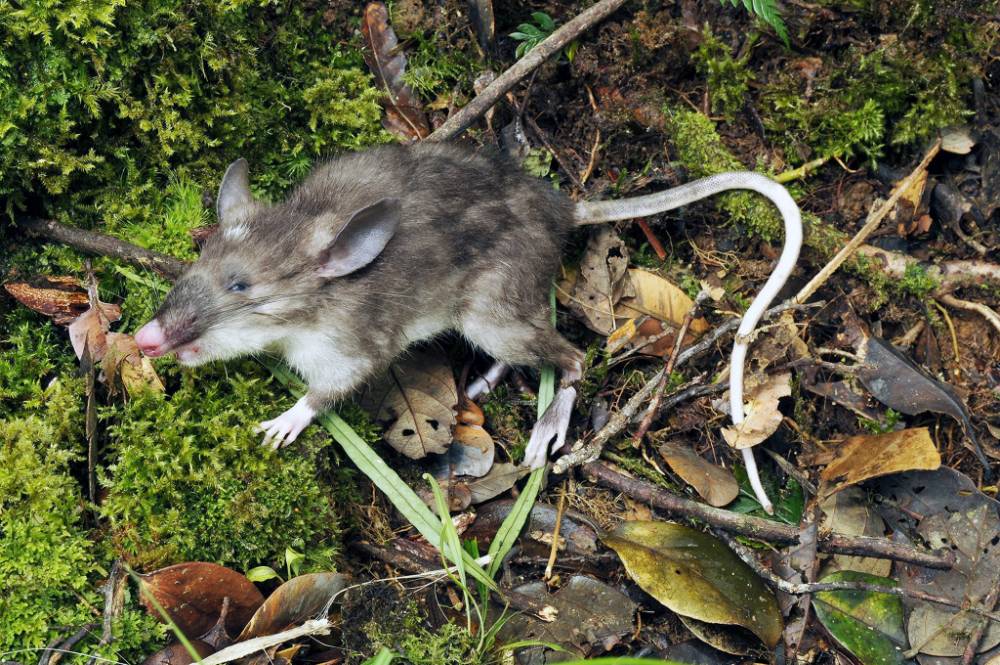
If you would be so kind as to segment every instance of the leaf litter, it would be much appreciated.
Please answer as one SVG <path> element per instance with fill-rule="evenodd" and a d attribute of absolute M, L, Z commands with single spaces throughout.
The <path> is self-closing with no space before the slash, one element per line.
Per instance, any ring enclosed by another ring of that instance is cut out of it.
<path fill-rule="evenodd" d="M 953 469 L 937 468 L 951 440 L 938 428 L 925 429 L 926 419 L 907 420 L 900 426 L 892 413 L 914 416 L 928 412 L 950 415 L 962 425 L 965 445 L 975 452 L 988 479 L 991 447 L 980 445 L 976 432 L 984 413 L 981 387 L 991 385 L 992 369 L 971 359 L 962 393 L 919 366 L 907 352 L 894 348 L 880 335 L 867 333 L 855 350 L 856 372 L 843 381 L 826 381 L 830 364 L 811 366 L 795 363 L 816 360 L 829 351 L 815 348 L 829 336 L 825 319 L 805 322 L 800 332 L 790 314 L 755 340 L 748 368 L 750 415 L 758 421 L 726 437 L 741 445 L 756 445 L 768 440 L 768 449 L 782 460 L 771 473 L 791 473 L 821 507 L 819 531 L 955 552 L 958 564 L 947 572 L 898 561 L 894 568 L 892 558 L 840 555 L 824 558 L 821 581 L 867 581 L 911 591 L 930 590 L 961 605 L 981 606 L 998 581 L 990 575 L 997 567 L 994 539 L 998 538 L 996 505 L 973 481 Z M 516 484 L 525 473 L 501 452 L 516 443 L 496 434 L 493 410 L 488 418 L 464 405 L 460 406 L 451 367 L 441 357 L 410 368 L 393 367 L 396 395 L 386 388 L 374 413 L 387 429 L 387 441 L 403 454 L 444 469 L 440 478 L 456 500 L 450 506 L 464 524 L 475 520 L 464 535 L 485 545 L 509 513 L 514 501 L 500 497 L 517 491 Z M 581 324 L 604 337 L 609 355 L 625 350 L 665 357 L 674 345 L 670 335 L 690 308 L 690 297 L 669 279 L 669 269 L 654 270 L 631 249 L 637 236 L 624 225 L 617 231 L 593 236 L 579 267 L 567 266 L 567 274 L 576 278 L 560 283 L 559 299 Z M 921 663 L 956 663 L 982 618 L 974 613 L 920 600 L 858 590 L 813 593 L 815 618 L 834 639 L 836 648 L 864 664 L 898 662 L 898 657 L 917 657 Z M 579 586 L 591 598 L 621 594 L 619 567 L 597 557 L 611 556 L 599 546 L 592 521 L 612 522 L 622 515 L 604 505 L 596 489 L 572 479 L 569 502 L 587 515 L 541 503 L 533 508 L 507 572 L 521 579 L 538 565 L 529 558 L 548 554 L 556 523 L 560 524 L 557 558 L 575 556 L 604 565 L 590 577 L 570 575 L 552 582 L 555 593 L 535 582 L 538 598 L 570 600 L 569 589 Z M 161 383 L 149 367 L 137 363 L 133 339 L 110 329 L 120 315 L 114 306 L 87 295 L 74 278 L 49 278 L 46 283 L 13 282 L 5 285 L 7 292 L 62 326 L 78 321 L 71 335 L 78 355 L 95 356 L 109 385 L 121 385 L 128 392 Z M 728 506 L 746 471 L 734 464 L 736 475 L 692 452 L 714 446 L 717 439 L 709 432 L 714 418 L 704 399 L 696 399 L 667 417 L 666 437 L 675 423 L 687 423 L 684 431 L 698 433 L 697 443 L 631 450 L 625 442 L 611 450 L 638 477 L 655 478 L 660 487 L 672 484 L 654 472 L 656 451 L 711 506 Z M 648 527 L 622 526 L 611 534 L 634 531 L 632 539 L 619 537 L 627 578 L 621 585 L 649 589 L 671 588 L 670 566 L 684 564 L 698 576 L 707 575 L 707 596 L 726 586 L 704 571 L 714 566 L 739 570 L 739 564 L 727 558 L 728 550 L 697 530 L 673 538 L 690 541 L 681 549 L 659 537 L 663 521 Z M 430 125 L 418 95 L 401 83 L 407 65 L 404 53 L 415 43 L 395 37 L 383 5 L 375 2 L 365 10 L 361 25 L 367 59 L 384 97 L 386 128 L 408 141 L 428 134 Z M 719 256 L 748 248 L 743 237 L 732 243 L 733 232 L 713 229 L 713 235 L 696 236 L 695 277 L 708 274 L 716 310 L 692 323 L 687 344 L 710 332 L 731 311 L 740 312 L 741 280 L 756 280 L 751 260 L 717 271 Z M 618 603 L 613 622 L 587 624 L 592 608 L 583 594 L 563 614 L 579 613 L 579 623 L 600 627 L 587 634 L 564 632 L 559 637 L 581 653 L 596 653 L 607 648 L 628 649 L 627 633 L 662 639 L 665 610 L 643 597 L 644 623 L 636 624 L 634 612 L 623 612 L 632 601 Z M 927 232 L 946 234 L 928 201 L 936 184 L 923 170 L 893 211 L 890 230 L 918 247 Z M 253 616 L 276 615 L 272 628 L 304 620 L 326 593 L 308 591 L 314 578 L 305 575 L 278 587 Z M 726 642 L 729 624 L 705 624 L 684 615 L 698 607 L 698 599 L 682 598 L 669 597 L 691 634 L 731 653 L 749 653 L 749 648 Z M 615 410 L 638 379 L 636 373 L 604 376 L 600 355 L 593 361 L 593 390 Z M 973 158 L 994 140 L 989 129 L 951 128 L 943 132 L 943 149 Z M 978 232 L 992 238 L 989 225 L 997 159 L 982 156 L 980 206 L 986 217 L 969 214 L 961 221 L 979 224 Z M 898 335 L 915 307 L 901 299 L 872 317 Z M 683 378 L 696 382 L 719 378 L 725 344 L 717 343 L 713 352 L 717 363 L 700 360 L 696 371 Z M 672 657 L 684 645 L 703 662 L 732 662 L 689 642 L 656 648 L 659 656 Z M 863 283 L 831 280 L 830 294 L 860 300 L 873 296 Z M 247 662 L 301 662 L 297 645 L 281 651 L 275 645 Z M 989 624 L 975 648 L 990 663 L 996 661 L 996 624 Z M 647 497 L 622 496 L 636 513 L 655 520 L 668 516 L 660 509 L 651 509 Z M 581 104 L 589 118 L 619 93 L 602 80 L 593 105 Z M 750 628 L 765 643 L 776 642 L 783 617 Z M 585 45 L 569 70 L 575 77 L 598 61 Z M 605 137 L 594 146 L 610 154 L 600 157 L 614 162 L 621 139 Z M 203 622 L 228 623 L 214 598 L 203 613 Z M 801 450 L 799 461 L 823 459 L 818 476 L 796 467 L 794 459 Z M 617 23 L 593 39 L 604 48 L 616 44 Z M 558 138 L 586 157 L 569 124 Z M 602 175 L 598 166 L 591 181 L 596 192 L 619 174 Z M 808 549 L 812 515 L 806 509 L 800 545 Z M 159 656 L 165 661 L 181 663 L 186 656 L 171 646 Z M 452 109 L 455 100 L 444 93 L 428 109 Z M 328 591 L 343 583 L 327 576 L 316 588 Z M 860 415 L 880 433 L 858 433 Z M 636 567 L 637 550 L 659 565 Z M 893 412 L 885 413 L 859 389 L 859 384 Z M 936 342 L 938 333 L 927 325 L 920 341 Z M 211 576 L 179 586 L 204 584 L 209 597 L 213 584 Z M 481 15 L 475 25 L 484 45 L 489 41 Z M 580 326 L 569 324 L 571 334 L 593 343 Z M 737 617 L 739 600 L 719 603 Z M 647 15 L 637 22 L 636 39 L 643 39 Z M 628 371 L 648 369 L 650 365 L 630 359 Z M 932 251 L 946 254 L 951 248 L 939 238 Z M 622 179 L 646 187 L 645 174 Z M 533 112 L 529 97 L 510 100 Z M 649 219 L 649 227 L 662 234 L 662 220 Z M 577 426 L 581 439 L 590 436 L 581 418 Z M 821 480 L 817 497 L 808 489 L 812 480 Z M 757 573 L 744 570 L 734 575 L 759 580 Z M 643 153 L 643 147 L 628 145 L 633 157 Z M 719 275 L 736 279 L 721 289 Z M 963 169 L 967 184 L 977 165 Z M 502 103 L 491 110 L 499 118 L 505 114 Z M 867 182 L 866 197 L 874 197 L 876 188 Z M 805 398 L 802 387 L 824 398 Z M 761 246 L 766 257 L 769 246 L 749 244 L 750 252 Z M 965 356 L 965 337 L 955 342 Z M 655 166 L 657 154 L 642 157 Z M 481 12 L 491 3 L 474 3 Z M 814 637 L 812 645 L 831 645 Z M 167 601 L 176 609 L 185 602 Z M 793 521 L 804 513 L 800 504 Z M 920 247 L 913 257 L 925 258 Z M 733 510 L 744 510 L 738 499 Z M 854 175 L 844 177 L 849 188 Z M 808 76 L 821 75 L 815 67 Z"/>

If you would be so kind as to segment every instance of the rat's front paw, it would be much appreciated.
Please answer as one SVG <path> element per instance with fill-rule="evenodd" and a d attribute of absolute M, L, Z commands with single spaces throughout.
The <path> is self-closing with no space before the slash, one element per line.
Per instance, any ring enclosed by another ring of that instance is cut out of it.
<path fill-rule="evenodd" d="M 312 421 L 317 412 L 308 403 L 304 396 L 297 401 L 295 405 L 273 420 L 261 422 L 256 430 L 265 432 L 263 444 L 270 445 L 273 449 L 277 449 L 294 441 L 297 437 Z"/>

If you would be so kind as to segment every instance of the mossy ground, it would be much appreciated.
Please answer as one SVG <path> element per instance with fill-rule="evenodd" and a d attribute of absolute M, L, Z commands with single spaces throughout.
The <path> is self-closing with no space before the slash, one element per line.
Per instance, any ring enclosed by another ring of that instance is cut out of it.
<path fill-rule="evenodd" d="M 5 218 L 0 267 L 6 275 L 84 275 L 86 258 L 64 247 L 15 242 L 11 219 L 25 213 L 98 230 L 189 260 L 197 254 L 188 232 L 213 220 L 212 195 L 225 165 L 240 155 L 250 160 L 256 194 L 278 198 L 325 154 L 392 140 L 381 128 L 377 94 L 361 60 L 355 3 L 277 3 L 266 0 L 148 0 L 15 4 L 0 2 L 0 188 Z M 279 455 L 260 448 L 252 427 L 291 402 L 264 368 L 250 361 L 190 371 L 157 361 L 167 394 L 114 397 L 99 393 L 97 448 L 98 497 L 88 497 L 83 383 L 64 330 L 4 299 L 0 306 L 0 581 L 0 651 L 38 648 L 100 618 L 99 584 L 119 556 L 141 570 L 187 559 L 211 560 L 244 570 L 259 563 L 281 569 L 286 546 L 305 553 L 303 570 L 330 569 L 343 562 L 341 535 L 357 480 L 339 467 L 325 437 L 314 431 Z M 516 92 L 555 145 L 578 156 L 582 172 L 597 127 L 602 133 L 588 196 L 625 196 L 649 185 L 665 161 L 680 167 L 687 178 L 745 166 L 776 172 L 815 158 L 837 159 L 863 169 L 879 158 L 906 162 L 938 128 L 965 120 L 973 108 L 969 88 L 997 46 L 997 24 L 971 21 L 968 1 L 821 2 L 842 18 L 835 26 L 820 26 L 820 11 L 789 17 L 794 51 L 787 51 L 743 13 L 708 4 L 697 31 L 682 29 L 672 4 L 638 3 L 582 41 L 574 57 L 542 68 L 534 85 Z M 472 96 L 472 80 L 491 59 L 496 70 L 510 63 L 516 43 L 503 36 L 529 17 L 525 2 L 497 2 L 499 49 L 484 59 L 455 11 L 430 10 L 425 3 L 398 0 L 390 8 L 411 63 L 406 78 L 438 116 Z M 124 308 L 117 330 L 134 331 L 155 309 L 167 284 L 159 277 L 103 259 L 92 259 L 102 297 Z M 406 634 L 365 643 L 396 648 L 412 662 L 467 662 L 480 655 L 452 623 L 435 631 L 410 607 L 396 624 Z M 729 244 L 779 241 L 781 223 L 767 204 L 745 193 L 720 198 Z M 164 634 L 131 598 L 114 628 L 115 643 L 98 650 L 104 657 L 134 660 L 147 656 Z M 536 407 L 511 388 L 495 392 L 485 407 L 492 428 L 518 458 Z M 591 353 L 584 395 L 630 390 L 645 378 L 639 369 L 610 369 L 592 337 L 562 319 L 559 326 Z M 823 221 L 807 213 L 809 261 L 823 261 L 851 230 L 854 220 Z M 634 109 L 608 101 L 619 91 L 650 101 L 666 120 L 658 131 L 636 126 Z M 683 268 L 686 290 L 698 290 L 697 252 L 681 240 L 670 246 L 666 264 Z M 859 260 L 849 268 L 876 305 L 890 290 L 879 271 Z M 535 168 L 564 188 L 570 183 L 548 149 L 536 153 Z M 934 286 L 916 270 L 893 288 L 918 301 Z M 635 229 L 622 229 L 643 264 L 663 268 Z M 560 24 L 579 11 L 578 3 L 552 2 L 546 8 Z M 833 166 L 818 182 L 794 186 L 803 201 L 836 177 Z M 695 224 L 672 220 L 676 238 L 689 238 Z M 731 302 L 746 302 L 743 279 L 733 279 Z M 373 437 L 363 414 L 348 407 L 351 420 Z M 94 653 L 100 630 L 74 647 Z"/>

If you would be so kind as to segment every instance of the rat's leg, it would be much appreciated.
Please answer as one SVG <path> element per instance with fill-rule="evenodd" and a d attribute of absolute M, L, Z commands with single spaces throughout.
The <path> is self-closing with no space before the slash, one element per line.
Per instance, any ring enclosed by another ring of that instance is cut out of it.
<path fill-rule="evenodd" d="M 553 364 L 561 370 L 560 388 L 552 402 L 535 425 L 525 454 L 524 465 L 536 468 L 544 465 L 550 450 L 556 450 L 564 444 L 576 396 L 575 384 L 582 376 L 584 356 L 548 324 L 546 313 L 526 319 L 497 320 L 495 313 L 471 312 L 461 320 L 461 330 L 469 340 L 499 360 L 511 364 L 538 366 Z"/>
<path fill-rule="evenodd" d="M 338 399 L 347 395 L 367 377 L 374 366 L 371 358 L 343 355 L 335 339 L 323 333 L 302 334 L 286 341 L 283 350 L 287 361 L 305 380 L 308 385 L 307 393 L 290 408 L 274 419 L 260 423 L 257 429 L 265 434 L 263 443 L 277 449 L 294 441 L 316 416 L 332 406 Z"/>
<path fill-rule="evenodd" d="M 477 378 L 468 385 L 466 389 L 466 396 L 471 400 L 476 400 L 479 396 L 487 394 L 495 388 L 507 373 L 510 368 L 508 364 L 497 360 L 482 376 Z"/>

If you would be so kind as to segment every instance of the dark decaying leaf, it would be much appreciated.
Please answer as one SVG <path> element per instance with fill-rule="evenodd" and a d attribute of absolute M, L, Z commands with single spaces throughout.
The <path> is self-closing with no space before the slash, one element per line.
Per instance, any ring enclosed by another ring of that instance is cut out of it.
<path fill-rule="evenodd" d="M 957 471 L 943 467 L 935 471 L 899 474 L 881 479 L 877 485 L 884 518 L 892 529 L 912 541 L 925 541 L 929 547 L 951 549 L 957 559 L 952 570 L 933 570 L 914 565 L 898 564 L 898 579 L 904 588 L 943 596 L 959 604 L 982 604 L 985 597 L 1000 581 L 1000 503 L 978 491 L 972 481 Z M 962 654 L 980 618 L 970 612 L 907 598 L 904 602 L 910 611 L 907 624 L 907 635 L 912 649 L 931 656 L 956 657 Z M 980 653 L 1000 645 L 1000 624 L 991 621 L 979 646 Z"/>
<path fill-rule="evenodd" d="M 591 237 L 574 282 L 568 279 L 561 282 L 557 293 L 561 301 L 591 329 L 603 335 L 610 335 L 616 328 L 615 307 L 623 296 L 634 296 L 634 288 L 627 278 L 628 250 L 621 238 L 609 227 L 601 227 L 595 231 Z"/>
<path fill-rule="evenodd" d="M 21 304 L 52 319 L 57 325 L 67 325 L 89 309 L 89 303 L 87 292 L 76 278 L 68 276 L 60 276 L 54 277 L 40 276 L 26 281 L 7 282 L 4 286 L 5 290 Z"/>
<path fill-rule="evenodd" d="M 820 592 L 814 595 L 813 604 L 817 617 L 834 639 L 863 665 L 902 665 L 908 661 L 904 655 L 907 643 L 903 625 L 904 609 L 900 597 L 891 594 L 856 591 L 836 591 Z M 841 571 L 823 578 L 820 582 L 860 582 L 890 587 L 896 586 L 896 582 L 890 579 L 853 571 Z"/>
<path fill-rule="evenodd" d="M 313 573 L 296 577 L 283 584 L 271 594 L 257 610 L 238 637 L 237 642 L 276 633 L 298 625 L 317 616 L 328 604 L 332 598 L 345 587 L 345 576 L 335 573 Z"/>
<path fill-rule="evenodd" d="M 482 550 L 490 544 L 500 525 L 510 512 L 515 502 L 509 499 L 503 499 L 479 506 L 476 520 L 464 534 L 465 539 L 476 539 Z M 565 543 L 567 554 L 592 555 L 597 549 L 597 534 L 581 515 L 571 510 L 566 510 L 563 515 L 560 530 L 560 539 Z M 555 506 L 537 502 L 532 509 L 523 533 L 553 533 L 558 512 Z M 550 547 L 546 545 L 538 551 L 547 557 Z M 530 539 L 522 539 L 522 545 L 527 551 Z"/>
<path fill-rule="evenodd" d="M 861 360 L 855 374 L 873 396 L 888 407 L 907 415 L 915 415 L 929 411 L 949 415 L 961 423 L 970 442 L 967 447 L 971 448 L 983 466 L 987 477 L 991 477 L 989 464 L 976 438 L 968 412 L 962 400 L 950 386 L 934 378 L 885 340 L 866 334 L 857 344 L 857 354 Z"/>
<path fill-rule="evenodd" d="M 470 499 L 473 504 L 483 503 L 511 489 L 516 481 L 531 472 L 527 468 L 509 463 L 495 464 L 487 474 L 468 483 L 471 494 Z"/>
<path fill-rule="evenodd" d="M 686 526 L 664 522 L 624 522 L 613 532 L 601 536 L 603 542 L 617 552 L 631 578 L 648 593 L 674 612 L 706 622 L 737 625 L 748 629 L 769 647 L 774 647 L 779 641 L 783 627 L 782 617 L 773 593 L 754 572 L 718 539 Z"/>
<path fill-rule="evenodd" d="M 690 632 L 703 642 L 724 653 L 739 656 L 746 656 L 752 652 L 760 650 L 759 643 L 753 634 L 744 628 L 732 625 L 707 623 L 681 615 L 677 615 L 681 622 Z"/>
<path fill-rule="evenodd" d="M 427 353 L 414 353 L 393 364 L 385 374 L 374 382 L 364 395 L 362 402 L 377 421 L 387 426 L 385 440 L 401 453 L 413 459 L 419 459 L 430 453 L 444 453 L 452 441 L 452 428 L 456 421 L 453 409 L 458 403 L 457 388 L 450 368 L 443 358 Z"/>
<path fill-rule="evenodd" d="M 425 138 L 430 132 L 425 113 L 416 94 L 402 79 L 407 63 L 406 58 L 399 47 L 398 40 L 392 28 L 388 23 L 388 11 L 382 2 L 371 2 L 366 6 L 362 24 L 362 32 L 366 46 L 363 52 L 364 59 L 375 78 L 378 87 L 384 93 L 383 102 L 386 113 L 382 123 L 387 130 L 404 139 L 413 140 Z"/>
<path fill-rule="evenodd" d="M 175 642 L 151 655 L 143 661 L 142 665 L 189 665 L 195 661 L 182 643 Z M 191 645 L 199 656 L 203 658 L 215 653 L 216 649 L 202 640 L 191 640 Z"/>
<path fill-rule="evenodd" d="M 523 614 L 515 615 L 503 629 L 500 635 L 507 640 L 535 640 L 559 645 L 584 655 L 606 651 L 617 645 L 622 637 L 633 631 L 636 606 L 624 593 L 600 581 L 581 575 L 575 575 L 556 593 L 550 594 L 544 582 L 536 582 L 516 587 L 516 592 L 551 606 L 557 610 L 555 621 L 548 622 Z"/>
<path fill-rule="evenodd" d="M 145 596 L 149 593 L 161 605 L 181 631 L 190 636 L 200 636 L 213 627 L 221 611 L 225 597 L 231 599 L 226 624 L 227 631 L 234 635 L 239 633 L 264 601 L 262 594 L 244 575 L 214 563 L 202 562 L 191 562 L 174 565 L 140 576 L 140 582 L 143 587 L 142 599 L 148 611 L 159 619 L 160 614 Z"/>

